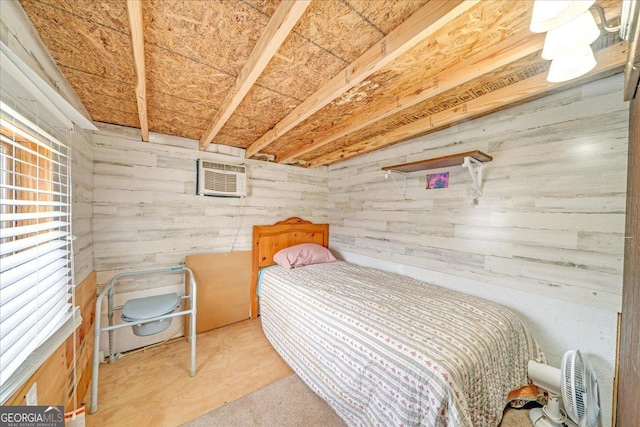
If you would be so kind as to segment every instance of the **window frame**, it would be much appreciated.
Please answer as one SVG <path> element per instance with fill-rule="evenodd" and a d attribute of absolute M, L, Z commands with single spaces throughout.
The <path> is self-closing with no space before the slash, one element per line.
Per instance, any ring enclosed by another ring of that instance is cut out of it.
<path fill-rule="evenodd" d="M 0 318 L 0 341 L 4 341 L 0 354 L 3 359 L 0 369 L 0 404 L 4 403 L 73 332 L 82 323 L 79 308 L 75 306 L 73 274 L 71 155 L 71 130 L 50 125 L 40 120 L 37 109 L 29 111 L 28 104 L 11 94 L 3 87 L 0 94 L 0 146 L 2 150 L 0 196 L 1 215 L 0 220 L 0 241 L 4 248 L 0 253 L 3 275 L 0 284 L 4 291 L 0 303 L 9 308 Z M 61 138 L 56 138 L 51 134 L 60 132 Z"/>

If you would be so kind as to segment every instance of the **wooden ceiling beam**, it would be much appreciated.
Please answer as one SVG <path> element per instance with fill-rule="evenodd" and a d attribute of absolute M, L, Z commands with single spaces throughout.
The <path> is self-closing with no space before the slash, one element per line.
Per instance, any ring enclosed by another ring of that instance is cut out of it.
<path fill-rule="evenodd" d="M 440 0 L 436 2 L 429 2 L 383 38 L 299 105 L 271 129 L 249 146 L 246 151 L 246 157 L 250 158 L 287 132 L 325 106 L 410 49 L 430 35 L 478 3 L 478 0 Z"/>
<path fill-rule="evenodd" d="M 254 84 L 310 4 L 311 0 L 300 1 L 296 0 L 283 0 L 272 16 L 264 31 L 236 79 L 234 86 L 228 93 L 218 110 L 210 125 L 201 137 L 199 145 L 201 150 L 205 150 L 228 120 Z"/>
<path fill-rule="evenodd" d="M 316 158 L 307 163 L 309 167 L 331 164 L 406 140 L 435 131 L 465 120 L 482 115 L 555 92 L 590 82 L 610 73 L 622 69 L 627 59 L 628 43 L 622 42 L 596 52 L 597 65 L 591 72 L 582 78 L 560 83 L 551 83 L 546 80 L 546 73 L 542 73 L 510 85 L 451 108 L 400 127 L 391 131 Z"/>
<path fill-rule="evenodd" d="M 538 34 L 532 33 L 527 30 L 499 42 L 493 46 L 474 55 L 430 79 L 420 80 L 416 84 L 402 92 L 391 102 L 385 100 L 369 107 L 331 128 L 331 133 L 309 143 L 302 147 L 284 153 L 276 159 L 280 163 L 290 162 L 298 157 L 322 147 L 336 140 L 366 127 L 383 119 L 468 82 L 483 75 L 494 71 L 513 62 L 542 49 L 544 42 L 545 34 Z"/>
<path fill-rule="evenodd" d="M 129 21 L 134 64 L 134 69 L 136 77 L 136 83 L 135 90 L 142 141 L 149 142 L 149 132 L 147 110 L 146 85 L 145 57 L 144 52 L 143 18 L 142 13 L 142 2 L 138 0 L 127 0 L 127 9 Z"/>

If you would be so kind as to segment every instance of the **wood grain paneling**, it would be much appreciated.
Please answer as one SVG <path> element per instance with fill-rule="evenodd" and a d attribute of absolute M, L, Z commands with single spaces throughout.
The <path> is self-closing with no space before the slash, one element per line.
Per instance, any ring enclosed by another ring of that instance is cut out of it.
<path fill-rule="evenodd" d="M 173 137 L 164 137 L 167 143 L 193 144 L 185 148 L 154 143 L 154 133 L 150 138 L 152 142 L 147 144 L 140 142 L 138 133 L 129 129 L 103 125 L 103 130 L 94 137 L 95 181 L 93 212 L 94 265 L 98 273 L 99 290 L 118 272 L 161 267 L 183 263 L 186 255 L 205 253 L 221 253 L 250 250 L 252 225 L 269 224 L 279 219 L 300 216 L 317 223 L 325 223 L 327 216 L 327 170 L 309 170 L 253 160 L 247 160 L 249 194 L 245 199 L 196 196 L 196 160 L 211 158 L 211 153 L 197 151 L 198 140 L 179 140 Z M 118 292 L 122 293 L 160 286 L 150 280 L 136 280 L 135 283 L 122 282 Z M 182 277 L 170 277 L 163 286 L 182 285 Z"/>
<path fill-rule="evenodd" d="M 620 75 L 519 106 L 375 153 L 331 166 L 329 173 L 329 221 L 331 229 L 332 248 L 489 282 L 499 285 L 617 311 L 621 302 L 624 218 L 627 148 L 627 104 L 622 100 Z M 493 161 L 485 163 L 483 194 L 476 206 L 473 202 L 471 179 L 465 168 L 449 167 L 450 181 L 448 189 L 424 190 L 424 173 L 416 172 L 408 175 L 405 195 L 403 178 L 385 179 L 381 167 L 478 149 L 493 156 Z"/>
<path fill-rule="evenodd" d="M 74 275 L 76 283 L 83 281 L 93 270 L 93 210 L 92 206 L 93 198 L 93 134 L 82 129 L 76 128 L 71 142 L 72 152 L 72 163 L 71 167 L 72 181 L 72 195 L 73 199 L 72 212 L 72 232 L 76 238 L 73 244 L 74 254 Z"/>
<path fill-rule="evenodd" d="M 188 254 L 251 249 L 251 227 L 256 224 L 271 223 L 280 218 L 300 216 L 315 222 L 326 222 L 327 180 L 326 170 L 307 170 L 251 160 L 247 161 L 249 194 L 247 199 L 202 197 L 195 194 L 196 159 L 211 157 L 211 153 L 159 144 L 137 144 L 139 137 L 125 128 L 107 127 L 96 135 L 94 151 L 95 161 L 93 217 L 94 239 L 94 262 L 99 276 L 98 283 L 103 284 L 117 271 L 150 268 L 181 263 Z"/>
<path fill-rule="evenodd" d="M 640 396 L 640 246 L 640 106 L 636 97 L 631 103 L 629 148 L 627 213 L 625 241 L 624 278 L 620 341 L 618 382 L 617 425 L 621 427 L 636 425 L 640 417 L 640 405 L 638 404 Z"/>
<path fill-rule="evenodd" d="M 329 169 L 329 218 L 332 249 L 354 261 L 369 260 L 369 265 L 390 269 L 464 292 L 476 293 L 514 309 L 536 327 L 537 336 L 553 365 L 558 366 L 563 352 L 571 348 L 582 348 L 593 357 L 601 387 L 603 426 L 611 425 L 611 411 L 615 339 L 615 324 L 607 322 L 615 317 L 621 306 L 628 126 L 628 104 L 622 100 L 622 76 L 618 75 L 512 108 L 389 148 L 333 165 Z M 484 165 L 483 194 L 475 206 L 471 179 L 466 169 L 459 167 L 407 174 L 406 196 L 402 176 L 386 179 L 381 167 L 478 149 L 494 157 Z M 425 173 L 449 171 L 449 189 L 425 190 Z M 595 317 L 596 312 L 610 314 L 606 322 Z"/>

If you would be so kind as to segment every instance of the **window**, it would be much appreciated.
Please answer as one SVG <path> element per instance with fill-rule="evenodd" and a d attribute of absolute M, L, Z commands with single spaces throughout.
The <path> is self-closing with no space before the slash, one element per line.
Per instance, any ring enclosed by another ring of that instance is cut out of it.
<path fill-rule="evenodd" d="M 0 405 L 4 403 L 73 332 L 82 320 L 74 301 L 71 210 L 70 142 L 74 125 L 93 131 L 99 130 L 81 113 L 4 43 L 0 40 Z M 21 42 L 13 45 L 31 60 L 33 53 L 22 50 Z"/>
<path fill-rule="evenodd" d="M 70 136 L 68 129 L 58 130 L 43 121 L 34 103 L 9 94 L 3 86 L 0 107 L 0 385 L 2 389 L 24 370 L 29 358 L 73 317 L 72 304 L 71 191 L 69 148 L 66 142 Z"/>

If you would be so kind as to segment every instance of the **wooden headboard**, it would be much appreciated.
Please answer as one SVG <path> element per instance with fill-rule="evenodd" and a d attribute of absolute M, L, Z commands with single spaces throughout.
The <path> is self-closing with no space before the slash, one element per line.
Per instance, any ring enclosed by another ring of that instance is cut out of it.
<path fill-rule="evenodd" d="M 252 272 L 251 295 L 251 318 L 255 319 L 258 315 L 258 298 L 257 293 L 258 273 L 260 269 L 274 264 L 273 257 L 280 249 L 303 243 L 315 243 L 327 247 L 329 242 L 329 224 L 314 224 L 297 217 L 293 217 L 271 225 L 257 226 L 253 226 Z"/>

